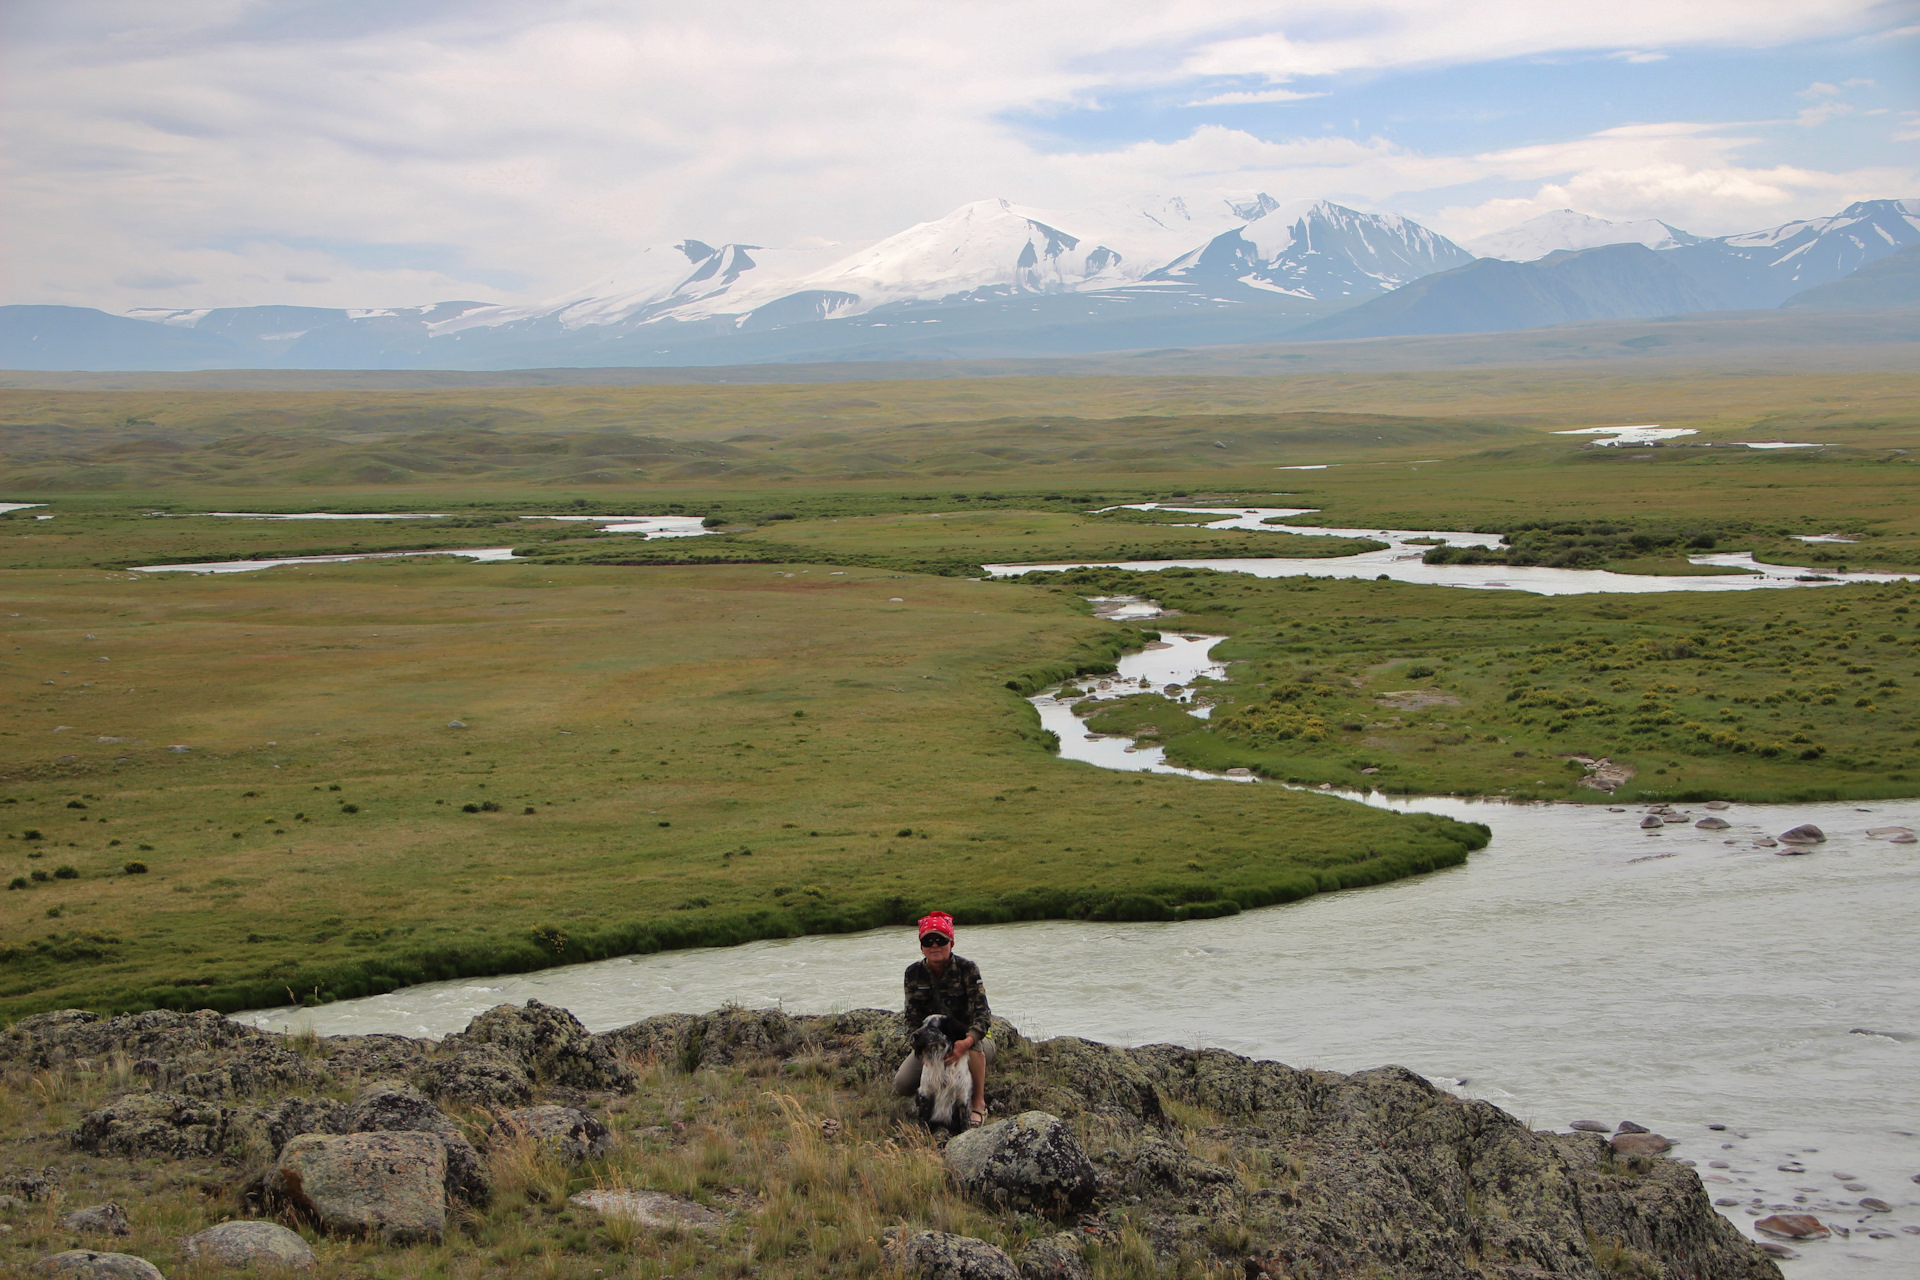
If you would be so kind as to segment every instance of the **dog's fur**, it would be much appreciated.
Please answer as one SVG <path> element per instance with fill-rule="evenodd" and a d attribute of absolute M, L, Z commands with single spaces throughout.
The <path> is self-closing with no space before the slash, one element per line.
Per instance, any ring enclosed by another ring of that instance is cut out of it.
<path fill-rule="evenodd" d="M 972 1072 L 966 1055 L 951 1065 L 946 1060 L 955 1043 L 966 1035 L 966 1027 L 958 1020 L 942 1015 L 931 1015 L 912 1036 L 913 1049 L 920 1062 L 920 1076 L 915 1105 L 917 1118 L 929 1128 L 941 1127 L 956 1135 L 968 1127 L 973 1082 Z"/>

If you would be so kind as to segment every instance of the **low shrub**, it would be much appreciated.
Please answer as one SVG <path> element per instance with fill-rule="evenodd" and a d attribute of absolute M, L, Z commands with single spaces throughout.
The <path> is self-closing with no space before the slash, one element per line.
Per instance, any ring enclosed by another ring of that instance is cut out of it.
<path fill-rule="evenodd" d="M 53 874 L 54 878 L 65 880 L 79 878 L 80 873 L 77 868 L 69 864 L 64 864 L 56 868 Z"/>
<path fill-rule="evenodd" d="M 145 861 L 134 860 L 126 863 L 123 869 L 124 873 L 130 875 L 146 874 L 149 869 Z"/>
<path fill-rule="evenodd" d="M 23 876 L 16 876 L 11 879 L 8 886 L 9 890 L 16 890 L 28 888 L 30 882 Z"/>

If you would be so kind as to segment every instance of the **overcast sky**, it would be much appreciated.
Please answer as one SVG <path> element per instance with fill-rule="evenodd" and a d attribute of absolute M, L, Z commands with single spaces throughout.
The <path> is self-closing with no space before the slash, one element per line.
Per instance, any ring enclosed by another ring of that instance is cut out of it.
<path fill-rule="evenodd" d="M 124 308 L 289 303 L 347 307 L 540 299 L 601 275 L 645 245 L 686 237 L 774 245 L 864 244 L 984 196 L 1061 209 L 1151 193 L 1266 192 L 1404 214 L 1463 241 L 1562 206 L 1609 218 L 1659 217 L 1698 234 L 1723 234 L 1836 211 L 1855 198 L 1920 196 L 1920 1 L 1798 0 L 1098 0 L 1004 3 L 993 0 L 702 0 L 675 4 L 551 0 L 0 0 L 1 300 Z"/>

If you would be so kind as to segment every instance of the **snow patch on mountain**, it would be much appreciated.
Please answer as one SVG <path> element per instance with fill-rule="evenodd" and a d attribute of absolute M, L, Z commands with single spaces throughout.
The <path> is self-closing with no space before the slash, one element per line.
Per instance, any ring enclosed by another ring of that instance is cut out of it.
<path fill-rule="evenodd" d="M 1473 256 L 1439 234 L 1398 215 L 1368 214 L 1324 200 L 1289 207 L 1275 206 L 1242 227 L 1231 229 L 1147 276 L 1147 281 L 1225 287 L 1234 285 L 1312 299 L 1375 295 L 1435 272 L 1467 264 Z"/>
<path fill-rule="evenodd" d="M 1556 251 L 1589 249 L 1617 243 L 1638 243 L 1659 251 L 1699 242 L 1700 238 L 1657 219 L 1612 221 L 1565 209 L 1544 214 L 1512 227 L 1468 242 L 1465 247 L 1478 256 L 1516 261 L 1534 261 Z"/>

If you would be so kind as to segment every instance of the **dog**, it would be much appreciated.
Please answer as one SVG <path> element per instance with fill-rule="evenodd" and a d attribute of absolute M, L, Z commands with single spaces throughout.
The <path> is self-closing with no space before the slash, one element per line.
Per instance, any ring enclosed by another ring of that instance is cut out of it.
<path fill-rule="evenodd" d="M 966 1056 L 951 1064 L 947 1060 L 957 1040 L 966 1036 L 966 1027 L 957 1019 L 937 1014 L 928 1017 L 910 1038 L 920 1064 L 920 1075 L 915 1104 L 917 1118 L 930 1129 L 945 1128 L 954 1136 L 967 1130 L 973 1083 L 972 1073 Z"/>

